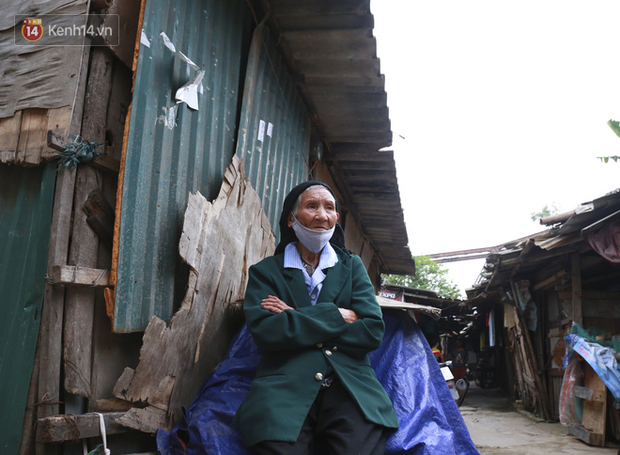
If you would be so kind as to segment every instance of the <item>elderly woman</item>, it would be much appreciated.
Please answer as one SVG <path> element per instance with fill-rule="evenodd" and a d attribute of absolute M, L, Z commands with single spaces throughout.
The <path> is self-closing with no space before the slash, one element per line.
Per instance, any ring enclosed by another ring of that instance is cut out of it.
<path fill-rule="evenodd" d="M 249 393 L 236 414 L 236 422 L 246 446 L 253 446 L 259 454 L 312 454 L 315 446 L 335 454 L 383 454 L 385 447 L 385 428 L 398 428 L 398 420 L 391 402 L 369 363 L 368 354 L 380 346 L 384 330 L 382 315 L 374 294 L 374 290 L 361 260 L 344 248 L 344 235 L 338 222 L 339 216 L 333 191 L 323 182 L 309 181 L 296 186 L 286 197 L 280 221 L 281 239 L 274 256 L 269 257 L 250 268 L 244 307 L 247 325 L 262 354 L 258 369 Z"/>

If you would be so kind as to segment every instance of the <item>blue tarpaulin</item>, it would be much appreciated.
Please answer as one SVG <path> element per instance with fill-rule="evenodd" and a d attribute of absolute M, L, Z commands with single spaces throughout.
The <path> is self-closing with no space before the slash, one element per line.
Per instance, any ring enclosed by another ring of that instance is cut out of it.
<path fill-rule="evenodd" d="M 611 349 L 574 334 L 570 334 L 564 338 L 568 345 L 588 363 L 598 375 L 617 401 L 620 401 L 620 369 Z M 567 365 L 571 356 L 567 348 L 567 353 L 563 364 Z"/>
<path fill-rule="evenodd" d="M 381 347 L 370 354 L 370 359 L 378 378 L 392 400 L 400 423 L 400 429 L 390 432 L 387 440 L 386 455 L 457 455 L 478 454 L 456 404 L 448 388 L 435 358 L 420 328 L 405 312 L 398 310 L 384 310 L 386 329 Z M 180 454 L 241 455 L 251 453 L 242 446 L 241 439 L 233 423 L 234 414 L 248 392 L 260 357 L 260 352 L 245 325 L 234 339 L 227 356 L 203 385 L 190 407 L 184 411 L 184 423 L 174 428 L 170 433 L 160 430 L 157 435 L 158 450 L 165 455 Z"/>

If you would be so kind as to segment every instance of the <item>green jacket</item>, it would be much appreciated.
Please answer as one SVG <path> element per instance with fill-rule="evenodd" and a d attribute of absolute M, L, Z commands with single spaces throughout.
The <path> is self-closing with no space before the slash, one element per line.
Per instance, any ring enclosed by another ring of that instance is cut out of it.
<path fill-rule="evenodd" d="M 284 253 L 269 257 L 250 268 L 244 303 L 244 311 L 248 327 L 262 354 L 250 392 L 239 408 L 235 420 L 246 446 L 251 446 L 263 440 L 295 441 L 312 404 L 320 390 L 322 377 L 330 365 L 365 415 L 372 422 L 391 428 L 398 428 L 398 420 L 390 399 L 378 380 L 369 362 L 368 353 L 380 347 L 384 329 L 381 310 L 374 294 L 374 289 L 361 260 L 335 247 L 339 262 L 328 270 L 316 305 L 312 307 L 301 269 L 283 269 Z M 274 295 L 295 309 L 276 314 L 262 308 L 259 303 L 269 295 Z M 354 310 L 359 319 L 348 325 L 338 311 L 338 307 Z"/>

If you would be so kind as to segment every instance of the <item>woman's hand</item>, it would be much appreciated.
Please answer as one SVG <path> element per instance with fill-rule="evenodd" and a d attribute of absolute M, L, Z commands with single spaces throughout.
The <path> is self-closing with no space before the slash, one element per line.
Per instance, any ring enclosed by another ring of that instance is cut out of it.
<path fill-rule="evenodd" d="M 343 308 L 338 308 L 342 316 L 346 323 L 350 323 L 354 322 L 358 320 L 358 317 L 356 313 L 352 310 L 347 309 Z"/>
<path fill-rule="evenodd" d="M 266 309 L 274 313 L 278 314 L 288 309 L 292 310 L 295 309 L 288 305 L 277 297 L 270 295 L 266 299 L 261 300 L 261 306 Z"/>

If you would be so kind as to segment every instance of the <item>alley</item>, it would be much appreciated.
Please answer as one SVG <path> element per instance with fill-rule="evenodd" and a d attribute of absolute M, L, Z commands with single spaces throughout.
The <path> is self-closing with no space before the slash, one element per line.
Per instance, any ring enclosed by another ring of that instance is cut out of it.
<path fill-rule="evenodd" d="M 618 448 L 610 448 L 591 447 L 567 433 L 567 429 L 559 423 L 548 423 L 517 411 L 507 397 L 498 389 L 481 389 L 473 386 L 460 409 L 473 441 L 481 454 L 520 455 L 559 454 L 566 454 L 583 455 L 587 454 L 614 455 L 618 454 Z"/>

